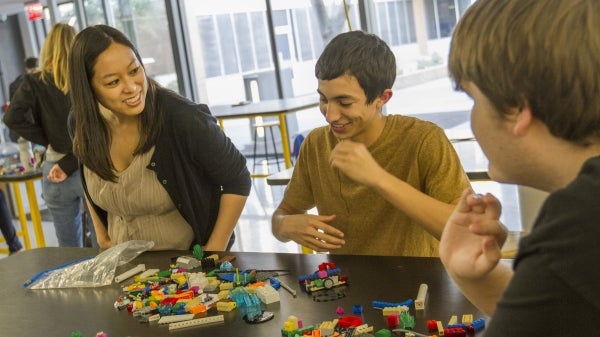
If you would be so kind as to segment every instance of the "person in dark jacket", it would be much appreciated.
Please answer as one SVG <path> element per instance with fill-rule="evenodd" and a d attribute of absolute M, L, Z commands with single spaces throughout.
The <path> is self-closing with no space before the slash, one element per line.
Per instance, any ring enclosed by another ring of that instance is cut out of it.
<path fill-rule="evenodd" d="M 53 220 L 59 246 L 63 247 L 68 246 L 79 247 L 83 246 L 82 212 L 83 196 L 78 162 L 72 151 L 72 141 L 67 129 L 67 121 L 71 105 L 68 94 L 67 55 L 76 32 L 72 26 L 64 23 L 58 23 L 52 27 L 41 49 L 40 61 L 41 71 L 25 76 L 3 118 L 4 123 L 22 137 L 46 148 L 45 156 L 42 166 L 43 175 L 42 194 Z M 29 118 L 32 113 L 33 119 Z"/>
<path fill-rule="evenodd" d="M 26 75 L 26 74 L 30 74 L 38 71 L 39 67 L 39 61 L 37 57 L 27 57 L 24 62 L 25 69 L 25 73 L 18 76 L 14 81 L 10 83 L 9 88 L 9 99 L 13 98 L 16 92 Z"/>
<path fill-rule="evenodd" d="M 7 200 L 3 191 L 0 189 L 0 231 L 2 232 L 10 254 L 23 250 L 23 247 L 17 235 L 8 206 Z M 18 76 L 9 86 L 9 98 L 12 99 L 27 73 L 28 75 L 38 70 L 38 59 L 35 57 L 29 57 L 25 59 L 25 69 L 26 73 Z M 9 137 L 13 142 L 17 142 L 20 136 L 12 130 L 9 129 Z"/>
<path fill-rule="evenodd" d="M 122 32 L 106 25 L 95 25 L 82 30 L 75 39 L 69 60 L 73 121 L 74 152 L 83 165 L 83 181 L 100 248 L 106 248 L 132 239 L 154 241 L 154 250 L 175 249 L 190 249 L 195 243 L 210 251 L 228 250 L 233 242 L 233 231 L 250 192 L 251 182 L 245 159 L 220 128 L 206 105 L 194 103 L 161 86 L 147 76 L 138 51 Z"/>
<path fill-rule="evenodd" d="M 24 79 L 27 74 L 31 74 L 39 70 L 39 61 L 37 57 L 27 57 L 24 63 L 25 69 L 25 73 L 18 76 L 14 81 L 10 83 L 9 88 L 9 101 L 12 100 L 15 95 L 17 90 L 20 86 Z M 9 129 L 9 136 L 11 141 L 16 143 L 19 139 L 19 135 L 11 129 Z M 28 113 L 28 117 L 33 124 L 33 117 Z"/>

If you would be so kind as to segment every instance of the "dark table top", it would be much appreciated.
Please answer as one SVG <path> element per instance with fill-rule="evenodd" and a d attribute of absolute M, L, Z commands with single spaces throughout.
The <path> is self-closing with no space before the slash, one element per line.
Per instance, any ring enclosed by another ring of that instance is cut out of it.
<path fill-rule="evenodd" d="M 451 315 L 458 315 L 459 322 L 463 314 L 472 314 L 474 319 L 485 316 L 468 302 L 451 280 L 437 258 L 427 258 L 289 254 L 277 253 L 229 253 L 236 256 L 233 265 L 241 269 L 289 269 L 292 273 L 278 278 L 298 291 L 296 299 L 283 288 L 279 290 L 280 302 L 263 305 L 264 310 L 274 312 L 275 318 L 263 324 L 249 324 L 243 321 L 240 308 L 224 315 L 226 321 L 220 324 L 182 329 L 169 332 L 167 325 L 141 323 L 124 310 L 120 311 L 114 308 L 113 304 L 121 293 L 121 286 L 129 282 L 96 288 L 85 288 L 34 290 L 26 289 L 22 285 L 25 280 L 41 271 L 83 257 L 97 254 L 98 250 L 91 248 L 65 248 L 49 247 L 22 252 L 0 260 L 0 271 L 3 281 L 0 290 L 0 314 L 2 325 L 2 336 L 69 336 L 77 330 L 85 337 L 104 331 L 109 337 L 134 336 L 163 336 L 172 334 L 179 336 L 280 336 L 283 324 L 290 315 L 296 315 L 306 326 L 337 318 L 335 309 L 341 306 L 347 314 L 352 314 L 353 305 L 363 305 L 363 321 L 374 327 L 374 332 L 386 327 L 386 321 L 380 310 L 372 309 L 372 301 L 400 302 L 416 296 L 421 283 L 426 283 L 429 289 L 425 310 L 416 312 L 412 306 L 411 312 L 416 318 L 415 332 L 427 333 L 426 320 L 439 320 L 446 324 Z M 318 265 L 326 261 L 335 263 L 350 280 L 350 285 L 335 289 L 346 296 L 337 300 L 318 302 L 313 300 L 313 296 L 302 291 L 297 282 L 300 275 L 313 273 Z M 116 275 L 128 270 L 141 263 L 145 264 L 147 268 L 167 269 L 173 257 L 192 254 L 187 251 L 163 251 L 159 252 L 145 252 L 129 263 L 117 268 Z"/>
<path fill-rule="evenodd" d="M 0 182 L 5 182 L 3 183 L 12 182 L 21 182 L 33 179 L 38 179 L 42 177 L 42 170 L 40 169 L 36 169 L 38 170 L 33 170 L 20 173 L 16 173 L 3 175 L 0 175 Z"/>

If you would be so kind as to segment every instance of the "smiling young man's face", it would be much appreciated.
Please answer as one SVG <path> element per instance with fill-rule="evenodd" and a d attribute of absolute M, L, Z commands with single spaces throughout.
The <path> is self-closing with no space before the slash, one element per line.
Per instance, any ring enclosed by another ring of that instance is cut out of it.
<path fill-rule="evenodd" d="M 339 77 L 331 80 L 318 80 L 318 92 L 320 96 L 320 109 L 330 127 L 331 131 L 338 139 L 342 140 L 349 139 L 369 145 L 377 139 L 383 127 L 384 121 L 384 117 L 380 111 L 384 103 L 381 97 L 378 97 L 371 103 L 367 105 L 365 93 L 354 76 L 347 75 L 343 75 Z"/>

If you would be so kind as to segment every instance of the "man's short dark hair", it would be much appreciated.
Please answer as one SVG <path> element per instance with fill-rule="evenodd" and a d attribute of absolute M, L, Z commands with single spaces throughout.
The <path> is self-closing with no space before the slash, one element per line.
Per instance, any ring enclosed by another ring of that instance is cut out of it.
<path fill-rule="evenodd" d="M 331 80 L 344 75 L 354 76 L 365 93 L 367 104 L 371 104 L 386 89 L 391 89 L 396 78 L 396 58 L 388 45 L 379 37 L 373 34 L 362 31 L 350 31 L 338 35 L 331 40 L 325 48 L 315 65 L 315 77 L 320 80 Z"/>
<path fill-rule="evenodd" d="M 37 57 L 27 57 L 24 62 L 26 68 L 36 68 L 39 66 L 39 62 Z"/>

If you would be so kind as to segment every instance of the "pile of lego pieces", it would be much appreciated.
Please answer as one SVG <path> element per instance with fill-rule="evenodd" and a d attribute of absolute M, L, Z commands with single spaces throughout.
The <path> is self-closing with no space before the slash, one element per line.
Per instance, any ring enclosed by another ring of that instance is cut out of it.
<path fill-rule="evenodd" d="M 214 308 L 218 311 L 230 311 L 238 309 L 244 310 L 244 319 L 250 323 L 258 322 L 270 319 L 272 315 L 265 314 L 262 309 L 261 302 L 266 304 L 279 301 L 279 293 L 271 286 L 262 282 L 252 282 L 252 278 L 248 274 L 236 272 L 230 281 L 228 277 L 233 273 L 227 273 L 232 267 L 229 261 L 220 261 L 215 255 L 212 267 L 218 262 L 223 266 L 208 273 L 192 271 L 199 267 L 205 268 L 211 265 L 203 258 L 202 262 L 192 257 L 181 257 L 177 259 L 176 263 L 166 270 L 152 269 L 146 270 L 144 265 L 140 265 L 116 277 L 115 280 L 123 281 L 133 277 L 133 281 L 123 287 L 123 294 L 114 302 L 114 307 L 120 310 L 125 309 L 133 316 L 144 322 L 156 322 L 160 324 L 169 324 L 169 330 L 212 323 L 220 323 L 224 321 L 223 315 L 209 315 L 209 309 Z M 224 272 L 223 278 L 217 277 L 217 272 Z"/>

